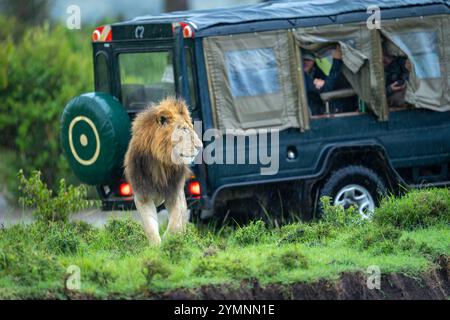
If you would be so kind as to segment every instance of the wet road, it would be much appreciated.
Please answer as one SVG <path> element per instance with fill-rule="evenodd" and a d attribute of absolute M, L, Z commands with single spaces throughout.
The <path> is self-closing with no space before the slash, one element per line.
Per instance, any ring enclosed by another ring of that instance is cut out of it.
<path fill-rule="evenodd" d="M 106 224 L 109 219 L 119 218 L 129 216 L 138 221 L 141 222 L 139 214 L 135 211 L 111 211 L 105 212 L 98 209 L 92 209 L 73 214 L 70 216 L 70 220 L 75 221 L 84 221 L 93 225 L 93 226 L 100 227 Z M 19 223 L 29 223 L 33 221 L 32 211 L 30 210 L 18 208 L 10 208 L 2 197 L 0 197 L 0 224 L 7 226 Z M 161 224 L 167 221 L 167 210 L 161 210 L 158 215 L 158 219 Z"/>

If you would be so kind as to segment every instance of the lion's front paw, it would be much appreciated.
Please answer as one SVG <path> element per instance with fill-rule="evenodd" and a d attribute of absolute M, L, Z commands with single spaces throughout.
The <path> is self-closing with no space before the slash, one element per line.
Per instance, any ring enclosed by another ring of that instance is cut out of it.
<path fill-rule="evenodd" d="M 157 236 L 158 237 L 149 237 L 149 242 L 151 246 L 160 246 L 161 244 L 161 237 Z"/>

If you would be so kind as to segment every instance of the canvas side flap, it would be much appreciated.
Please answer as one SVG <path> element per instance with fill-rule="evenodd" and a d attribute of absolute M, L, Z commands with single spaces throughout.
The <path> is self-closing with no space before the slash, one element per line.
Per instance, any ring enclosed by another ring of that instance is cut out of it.
<path fill-rule="evenodd" d="M 270 32 L 211 37 L 204 39 L 204 47 L 207 66 L 213 94 L 218 126 L 222 131 L 226 129 L 273 128 L 281 129 L 291 127 L 299 127 L 299 123 L 296 110 L 297 106 L 295 87 L 290 68 L 290 60 L 287 31 L 276 31 Z"/>
<path fill-rule="evenodd" d="M 448 67 L 447 58 L 448 54 L 445 35 L 446 31 L 444 25 L 448 17 L 436 16 L 430 16 L 417 19 L 404 19 L 400 20 L 383 22 L 381 31 L 383 35 L 406 55 L 412 66 L 411 72 L 409 78 L 405 100 L 418 108 L 423 108 L 438 111 L 450 111 L 448 72 Z"/>
<path fill-rule="evenodd" d="M 297 41 L 297 45 L 304 49 L 315 52 L 319 55 L 323 51 L 333 45 L 339 43 L 342 49 L 343 73 L 357 94 L 360 100 L 364 101 L 377 117 L 381 120 L 386 120 L 386 105 L 380 102 L 380 98 L 384 96 L 383 87 L 378 84 L 380 79 L 379 75 L 379 71 L 374 61 L 374 52 L 372 47 L 373 35 L 369 29 L 364 25 L 356 24 L 350 24 L 346 25 L 295 29 L 294 34 Z M 375 58 L 378 62 L 378 57 Z"/>

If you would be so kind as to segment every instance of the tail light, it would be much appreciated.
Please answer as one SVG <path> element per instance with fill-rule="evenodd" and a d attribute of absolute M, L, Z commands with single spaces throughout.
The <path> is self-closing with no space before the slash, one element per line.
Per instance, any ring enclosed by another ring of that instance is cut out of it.
<path fill-rule="evenodd" d="M 92 36 L 92 41 L 95 42 L 111 42 L 112 40 L 112 30 L 110 25 L 107 25 L 98 27 L 93 31 Z"/>
<path fill-rule="evenodd" d="M 192 25 L 188 23 L 182 22 L 176 22 L 172 24 L 172 26 L 173 32 L 177 26 L 182 28 L 183 37 L 186 38 L 193 38 L 194 36 L 194 29 Z"/>
<path fill-rule="evenodd" d="M 132 195 L 133 194 L 132 191 L 131 185 L 128 183 L 124 182 L 120 184 L 119 189 L 119 195 L 123 197 L 128 197 Z"/>
<path fill-rule="evenodd" d="M 199 182 L 197 181 L 190 181 L 188 184 L 188 190 L 189 196 L 190 196 L 196 199 L 200 198 L 201 194 L 201 187 Z"/>

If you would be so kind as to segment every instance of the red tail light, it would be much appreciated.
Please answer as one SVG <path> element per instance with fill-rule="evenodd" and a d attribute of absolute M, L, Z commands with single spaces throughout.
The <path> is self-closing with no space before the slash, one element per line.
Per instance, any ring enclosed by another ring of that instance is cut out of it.
<path fill-rule="evenodd" d="M 132 189 L 129 183 L 124 183 L 126 182 L 122 183 L 121 183 L 119 187 L 119 195 L 124 197 L 128 197 L 132 195 Z"/>
<path fill-rule="evenodd" d="M 174 22 L 176 23 L 172 23 L 172 30 L 174 31 L 176 27 L 181 27 L 182 29 L 184 39 L 185 38 L 194 38 L 194 29 L 192 25 L 188 23 L 184 22 Z"/>
<path fill-rule="evenodd" d="M 188 185 L 188 189 L 189 195 L 195 198 L 199 198 L 201 195 L 201 190 L 200 183 L 197 181 L 190 181 Z"/>
<path fill-rule="evenodd" d="M 92 41 L 95 42 L 111 42 L 112 40 L 112 30 L 110 25 L 107 25 L 98 27 L 93 31 L 92 36 Z"/>

